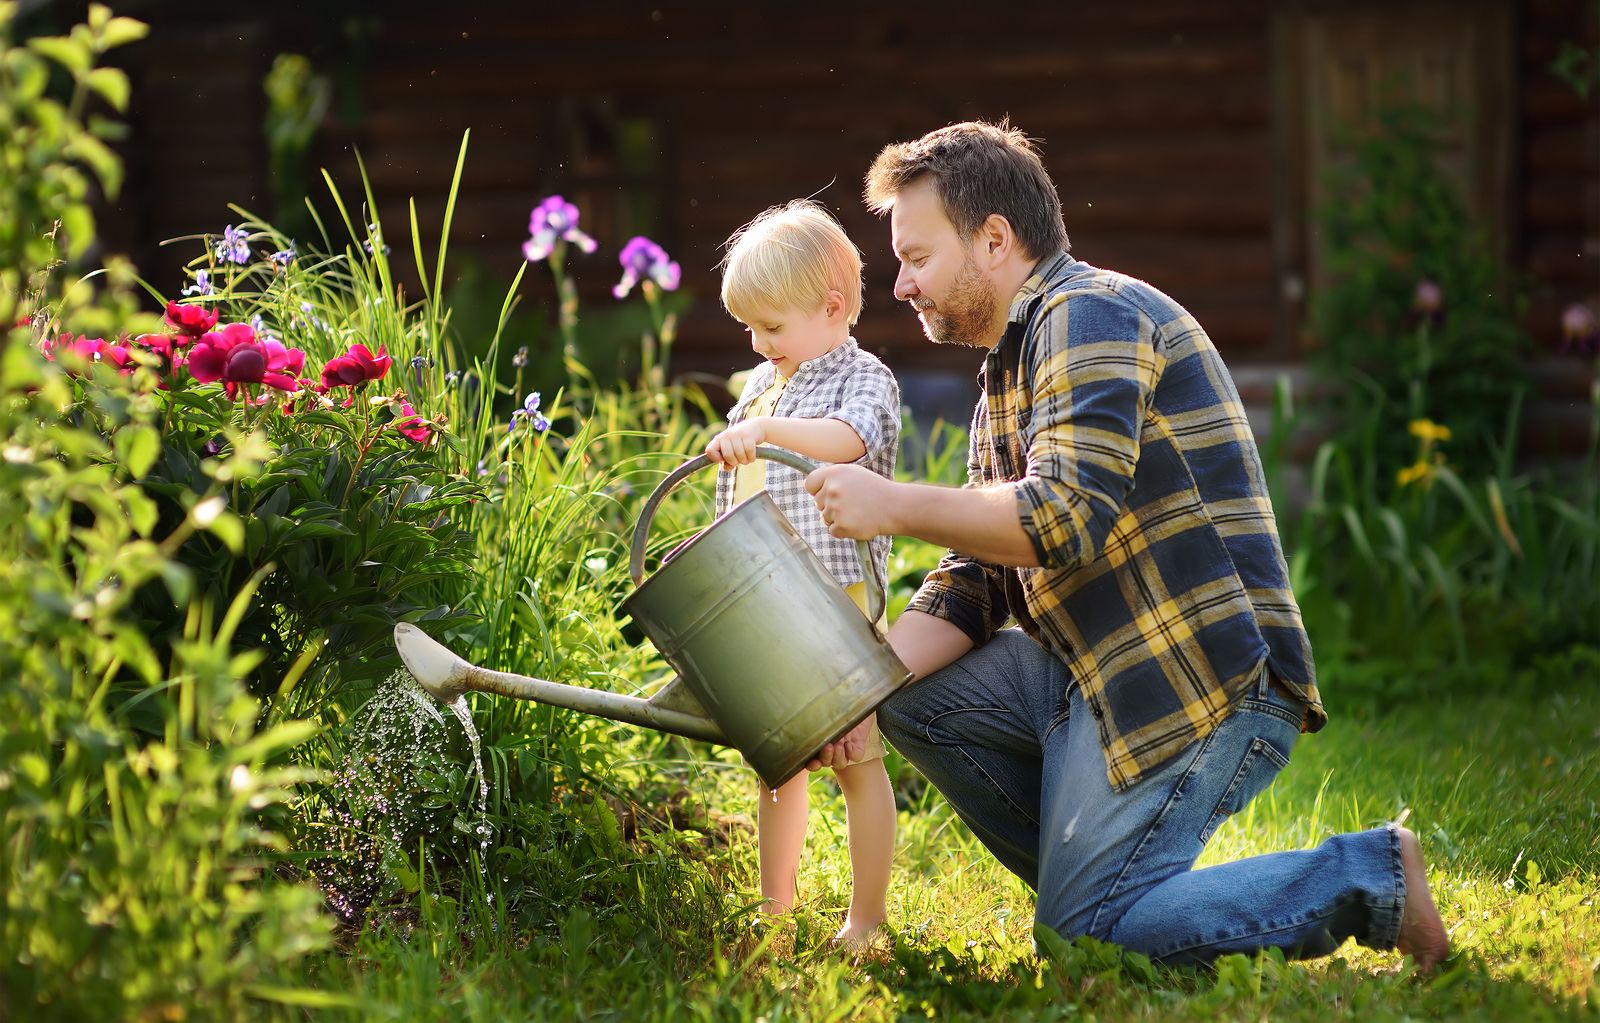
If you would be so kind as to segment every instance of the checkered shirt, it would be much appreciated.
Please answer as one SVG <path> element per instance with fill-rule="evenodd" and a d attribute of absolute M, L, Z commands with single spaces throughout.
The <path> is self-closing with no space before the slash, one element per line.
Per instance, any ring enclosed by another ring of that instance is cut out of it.
<path fill-rule="evenodd" d="M 893 478 L 900 428 L 900 402 L 898 385 L 889 368 L 850 338 L 833 350 L 802 364 L 788 381 L 773 412 L 776 417 L 835 418 L 851 426 L 863 441 L 867 452 L 856 462 L 887 478 Z M 834 577 L 844 586 L 863 580 L 855 541 L 831 536 L 804 484 L 804 475 L 787 466 L 765 460 L 766 490 Z M 729 425 L 742 421 L 752 403 L 773 383 L 776 371 L 769 361 L 752 370 L 740 398 L 728 415 Z M 720 517 L 733 505 L 735 472 L 720 467 L 716 477 L 715 512 Z M 871 559 L 879 584 L 886 583 L 890 537 L 878 537 L 870 542 Z"/>
<path fill-rule="evenodd" d="M 1213 344 L 1195 320 L 1172 299 L 1142 281 L 1088 265 L 1063 253 L 1042 260 L 1011 304 L 1006 332 L 987 357 L 970 434 L 969 486 L 1012 485 L 1021 522 L 1043 567 L 1006 569 L 951 550 L 927 578 L 909 607 L 950 620 L 981 645 L 1010 617 L 1069 666 L 1098 727 L 1110 784 L 1120 791 L 1212 730 L 1250 689 L 1264 667 L 1308 706 L 1303 727 L 1314 731 L 1325 723 L 1308 639 L 1290 584 L 1257 447 L 1233 382 Z"/>

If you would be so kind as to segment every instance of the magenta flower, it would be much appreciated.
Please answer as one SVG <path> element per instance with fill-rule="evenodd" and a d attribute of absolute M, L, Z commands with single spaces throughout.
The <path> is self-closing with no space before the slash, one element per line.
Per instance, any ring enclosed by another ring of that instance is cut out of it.
<path fill-rule="evenodd" d="M 396 430 L 413 442 L 427 444 L 433 436 L 433 424 L 417 415 L 413 406 L 408 402 L 401 401 L 401 416 L 393 424 Z"/>
<path fill-rule="evenodd" d="M 532 210 L 529 224 L 530 238 L 523 246 L 524 257 L 530 262 L 538 262 L 548 257 L 559 241 L 570 241 L 585 253 L 592 253 L 596 247 L 596 241 L 578 229 L 579 212 L 576 206 L 567 202 L 560 195 L 551 195 Z"/>
<path fill-rule="evenodd" d="M 131 354 L 125 346 L 108 343 L 102 339 L 64 334 L 55 339 L 44 339 L 40 345 L 41 352 L 47 360 L 64 362 L 70 372 L 87 368 L 90 364 L 101 363 L 113 366 L 124 375 L 131 374 L 135 368 Z"/>
<path fill-rule="evenodd" d="M 375 354 L 363 344 L 357 343 L 351 346 L 345 354 L 329 360 L 322 370 L 321 377 L 323 384 L 328 387 L 343 386 L 351 387 L 380 379 L 388 372 L 392 360 L 382 347 Z"/>
<path fill-rule="evenodd" d="M 1595 313 L 1587 305 L 1580 303 L 1573 303 L 1564 310 L 1561 323 L 1563 338 L 1562 351 L 1572 350 L 1582 355 L 1593 356 L 1600 356 L 1600 328 Z"/>
<path fill-rule="evenodd" d="M 619 299 L 623 298 L 644 279 L 652 281 L 663 290 L 671 291 L 678 288 L 681 276 L 679 264 L 671 260 L 661 246 L 642 236 L 636 236 L 627 242 L 620 254 L 619 261 L 623 269 L 623 277 L 613 289 L 614 296 Z"/>
<path fill-rule="evenodd" d="M 189 339 L 199 338 L 214 328 L 218 318 L 217 311 L 209 311 L 198 305 L 182 305 L 169 301 L 165 313 L 165 322 L 176 329 L 185 339 L 176 343 L 187 344 Z"/>
<path fill-rule="evenodd" d="M 274 339 L 260 340 L 248 324 L 231 323 L 216 331 L 208 333 L 195 342 L 189 353 L 186 364 L 193 378 L 200 383 L 222 381 L 230 399 L 236 399 L 243 388 L 258 384 L 291 393 L 300 388 L 296 376 L 303 368 L 305 353 L 297 349 L 287 349 Z"/>

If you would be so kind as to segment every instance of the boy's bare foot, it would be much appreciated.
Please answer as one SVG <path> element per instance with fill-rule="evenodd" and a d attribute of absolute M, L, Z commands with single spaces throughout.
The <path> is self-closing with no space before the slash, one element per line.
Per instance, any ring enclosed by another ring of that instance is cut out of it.
<path fill-rule="evenodd" d="M 1407 828 L 1397 827 L 1406 886 L 1406 893 L 1397 945 L 1398 950 L 1413 957 L 1420 973 L 1427 974 L 1449 954 L 1449 939 L 1428 885 L 1426 866 L 1417 837 Z"/>
<path fill-rule="evenodd" d="M 834 947 L 854 956 L 859 956 L 887 942 L 888 932 L 886 925 L 881 921 L 867 925 L 858 925 L 848 920 L 832 940 Z"/>

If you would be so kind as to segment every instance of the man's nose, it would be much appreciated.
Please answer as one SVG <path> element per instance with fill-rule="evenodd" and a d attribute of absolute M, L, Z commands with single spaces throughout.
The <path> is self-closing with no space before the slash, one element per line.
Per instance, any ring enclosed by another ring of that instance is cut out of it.
<path fill-rule="evenodd" d="M 894 289 L 895 299 L 902 301 L 910 301 L 918 292 L 911 274 L 907 269 L 903 268 L 897 274 Z"/>

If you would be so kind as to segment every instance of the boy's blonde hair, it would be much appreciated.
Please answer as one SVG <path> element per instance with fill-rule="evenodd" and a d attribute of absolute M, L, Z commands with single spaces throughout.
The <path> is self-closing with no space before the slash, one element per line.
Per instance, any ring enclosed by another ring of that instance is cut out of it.
<path fill-rule="evenodd" d="M 862 262 L 860 253 L 831 214 L 817 202 L 803 199 L 770 208 L 736 231 L 725 244 L 727 252 L 721 266 L 723 273 L 721 300 L 728 313 L 748 324 L 758 308 L 814 310 L 820 307 L 830 289 L 842 294 L 848 325 L 855 326 L 862 308 Z"/>

